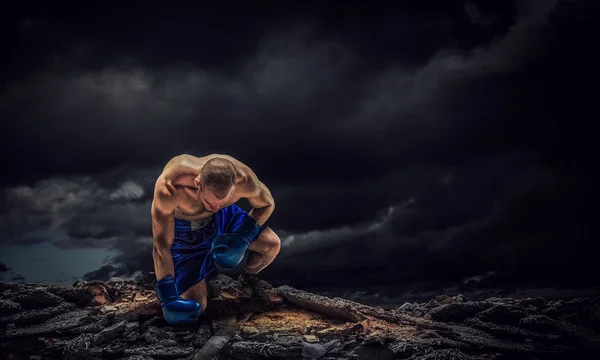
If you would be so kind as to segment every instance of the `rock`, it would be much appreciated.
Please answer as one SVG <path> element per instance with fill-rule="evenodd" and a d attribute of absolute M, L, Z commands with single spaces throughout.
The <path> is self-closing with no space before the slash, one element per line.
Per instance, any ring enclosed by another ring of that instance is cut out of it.
<path fill-rule="evenodd" d="M 254 334 L 259 333 L 258 329 L 256 327 L 250 326 L 244 326 L 243 328 L 242 326 L 242 331 L 246 333 Z"/>
<path fill-rule="evenodd" d="M 538 297 L 534 297 L 536 298 L 528 298 L 520 299 L 518 303 L 518 307 L 519 306 L 527 307 L 531 305 L 537 308 L 538 309 L 543 309 L 546 305 L 546 301 L 544 298 Z"/>
<path fill-rule="evenodd" d="M 160 304 L 157 298 L 152 299 L 147 301 L 140 301 L 135 303 L 131 303 L 125 306 L 119 307 L 115 315 L 115 320 L 118 321 L 124 320 L 131 321 L 138 321 L 139 319 L 152 317 L 157 316 L 162 316 Z"/>
<path fill-rule="evenodd" d="M 102 313 L 106 314 L 108 313 L 117 312 L 118 310 L 118 308 L 114 306 L 110 305 L 105 305 L 107 306 L 102 306 L 100 309 Z"/>
<path fill-rule="evenodd" d="M 85 306 L 91 303 L 94 298 L 95 294 L 91 289 L 87 288 L 80 288 L 60 286 L 49 286 L 47 291 L 62 298 L 66 301 L 71 302 L 79 306 Z"/>
<path fill-rule="evenodd" d="M 415 302 L 411 303 L 406 302 L 398 308 L 399 310 L 403 311 L 412 312 L 418 309 L 419 309 L 419 304 Z"/>
<path fill-rule="evenodd" d="M 75 289 L 83 289 L 90 292 L 94 297 L 90 303 L 90 305 L 102 305 L 111 303 L 115 301 L 115 298 L 111 295 L 111 291 L 108 289 L 111 289 L 110 285 L 106 284 L 96 281 L 88 282 L 78 281 L 73 285 Z M 112 292 L 114 293 L 114 287 Z"/>
<path fill-rule="evenodd" d="M 496 358 L 493 355 L 489 354 L 472 355 L 466 354 L 460 350 L 454 349 L 444 349 L 440 350 L 436 350 L 420 356 L 414 356 L 410 359 L 417 360 L 492 360 Z"/>
<path fill-rule="evenodd" d="M 147 297 L 140 295 L 142 294 L 136 293 L 135 295 L 134 302 L 140 302 L 147 301 L 148 299 Z"/>
<path fill-rule="evenodd" d="M 459 294 L 454 297 L 454 298 L 456 302 L 465 302 L 467 301 L 466 297 L 462 294 Z"/>
<path fill-rule="evenodd" d="M 412 313 L 413 316 L 419 317 L 423 316 L 426 312 L 426 310 L 420 308 L 415 310 Z"/>
<path fill-rule="evenodd" d="M 318 312 L 329 316 L 351 321 L 359 321 L 365 318 L 363 316 L 358 309 L 354 308 L 352 302 L 342 299 L 337 298 L 331 299 L 326 297 L 305 292 L 286 286 L 282 286 L 276 289 L 278 294 L 292 303 L 303 308 Z"/>
<path fill-rule="evenodd" d="M 238 282 L 237 281 L 228 276 L 221 274 L 217 274 L 215 278 L 212 281 L 218 286 L 226 285 L 230 285 L 236 282 Z"/>
<path fill-rule="evenodd" d="M 123 278 L 117 277 L 111 277 L 107 282 L 107 284 L 121 284 L 125 283 L 125 280 Z"/>
<path fill-rule="evenodd" d="M 274 342 L 269 342 L 247 341 L 244 340 L 240 341 L 236 341 L 227 345 L 228 346 L 221 351 L 229 359 L 267 359 L 271 358 L 276 359 L 285 359 L 289 358 L 294 359 L 302 359 L 301 355 L 302 349 L 300 344 L 288 344 L 284 345 Z M 193 359 L 196 360 L 205 360 L 203 359 Z M 210 360 L 212 359 L 206 358 L 206 360 Z"/>
<path fill-rule="evenodd" d="M 423 351 L 419 346 L 414 344 L 407 341 L 396 341 L 389 344 L 388 347 L 395 355 L 396 358 L 408 358 L 414 354 L 419 353 Z"/>
<path fill-rule="evenodd" d="M 151 326 L 143 333 L 142 338 L 146 343 L 151 344 L 155 344 L 167 339 L 173 339 L 176 337 L 171 330 L 160 328 L 153 326 Z"/>
<path fill-rule="evenodd" d="M 156 344 L 159 346 L 167 347 L 171 347 L 178 346 L 178 342 L 172 339 L 166 339 Z"/>
<path fill-rule="evenodd" d="M 137 286 L 147 290 L 155 291 L 157 281 L 156 276 L 154 272 L 150 272 L 138 278 L 136 282 Z"/>
<path fill-rule="evenodd" d="M 83 325 L 77 327 L 69 328 L 62 331 L 68 333 L 77 334 L 86 333 L 95 334 L 101 331 L 107 327 L 111 325 L 112 321 L 110 317 L 101 317 L 94 321 L 92 317 L 88 318 L 93 323 L 87 323 Z"/>
<path fill-rule="evenodd" d="M 499 324 L 518 324 L 519 320 L 520 320 L 529 314 L 525 311 L 521 310 L 517 308 L 513 308 L 506 305 L 502 305 L 498 304 L 500 305 L 495 305 L 485 310 L 478 313 L 477 316 L 482 320 Z"/>
<path fill-rule="evenodd" d="M 424 304 L 421 305 L 422 308 L 429 309 L 434 308 L 443 305 L 455 303 L 460 303 L 465 302 L 467 301 L 463 294 L 460 294 L 453 297 L 446 295 L 442 295 L 438 296 L 434 299 L 431 299 L 428 303 Z"/>
<path fill-rule="evenodd" d="M 433 308 L 439 306 L 439 304 L 434 300 L 436 299 L 432 299 L 423 306 L 428 309 Z"/>
<path fill-rule="evenodd" d="M 317 337 L 314 335 L 304 335 L 303 337 L 305 341 L 310 343 L 314 343 L 319 341 Z"/>
<path fill-rule="evenodd" d="M 126 321 L 122 321 L 118 323 L 106 328 L 101 331 L 93 338 L 92 343 L 97 346 L 103 344 L 120 336 L 124 333 L 127 323 Z"/>
<path fill-rule="evenodd" d="M 435 301 L 439 303 L 440 303 L 446 300 L 450 299 L 450 297 L 449 296 L 444 294 L 445 295 L 440 295 L 435 298 Z"/>
<path fill-rule="evenodd" d="M 47 291 L 42 289 L 36 289 L 32 290 L 26 290 L 12 298 L 13 301 L 19 303 L 22 308 L 27 309 L 32 309 L 44 307 L 57 305 L 64 301 L 62 298 Z"/>
<path fill-rule="evenodd" d="M 140 326 L 139 322 L 135 321 L 137 322 L 126 322 L 126 323 L 124 331 L 123 336 L 127 336 L 135 332 L 139 331 L 140 327 Z"/>
<path fill-rule="evenodd" d="M 541 314 L 551 317 L 559 317 L 562 313 L 563 308 L 564 304 L 564 301 L 558 301 L 554 302 L 548 302 L 546 307 L 542 310 L 541 309 Z"/>
<path fill-rule="evenodd" d="M 324 344 L 318 343 L 312 343 L 304 342 L 302 345 L 302 355 L 304 359 L 316 360 L 321 358 L 326 355 L 335 354 L 339 353 L 343 347 L 343 346 L 340 340 L 332 340 Z"/>
<path fill-rule="evenodd" d="M 484 321 L 478 318 L 470 318 L 463 322 L 467 325 L 476 329 L 482 330 L 500 339 L 530 339 L 542 342 L 557 341 L 561 340 L 561 336 L 552 333 L 548 333 L 525 329 L 517 326 L 492 323 Z"/>
<path fill-rule="evenodd" d="M 178 346 L 171 346 L 157 345 L 159 346 L 147 347 L 142 347 L 128 348 L 123 351 L 124 355 L 140 355 L 147 356 L 152 358 L 171 359 L 183 359 L 187 358 L 195 353 L 196 349 L 193 347 L 188 345 Z"/>
<path fill-rule="evenodd" d="M 193 332 L 183 338 L 183 341 L 190 344 L 196 348 L 202 348 L 207 342 L 211 337 L 211 331 L 207 325 L 201 325 L 196 332 Z"/>
<path fill-rule="evenodd" d="M 50 307 L 21 312 L 4 317 L 0 318 L 0 325 L 5 324 L 12 323 L 16 325 L 21 326 L 39 323 L 43 322 L 51 318 L 60 314 L 74 310 L 76 306 L 72 303 L 62 303 L 55 307 Z"/>
<path fill-rule="evenodd" d="M 8 314 L 20 311 L 22 309 L 20 304 L 11 300 L 0 300 L 0 314 Z"/>
<path fill-rule="evenodd" d="M 592 299 L 588 297 L 584 297 L 586 298 L 577 298 L 566 301 L 565 301 L 564 305 L 567 307 L 571 307 L 579 309 L 581 309 L 591 303 Z"/>
<path fill-rule="evenodd" d="M 0 358 L 15 359 L 171 359 L 191 359 L 198 360 L 218 358 L 223 360 L 276 358 L 334 360 L 341 359 L 460 359 L 473 360 L 515 358 L 525 359 L 570 358 L 600 358 L 600 303 L 596 297 L 551 302 L 540 298 L 511 299 L 507 298 L 490 298 L 483 301 L 469 301 L 463 296 L 439 295 L 427 303 L 406 303 L 394 309 L 386 310 L 340 298 L 329 298 L 286 286 L 274 288 L 264 281 L 259 282 L 271 300 L 275 299 L 268 308 L 257 306 L 254 299 L 241 292 L 239 282 L 221 274 L 208 283 L 211 292 L 207 309 L 196 324 L 184 326 L 169 326 L 164 320 L 154 291 L 155 277 L 152 272 L 132 280 L 113 278 L 109 281 L 78 281 L 72 287 L 40 284 L 0 284 L 2 315 L 0 319 Z"/>
<path fill-rule="evenodd" d="M 461 321 L 474 315 L 481 311 L 485 310 L 486 308 L 491 306 L 491 304 L 486 304 L 479 302 L 463 302 L 459 303 L 451 303 L 439 306 L 429 311 L 428 315 L 433 319 L 439 321 Z"/>
<path fill-rule="evenodd" d="M 566 325 L 559 321 L 552 319 L 547 316 L 543 315 L 532 315 L 524 318 L 520 320 L 519 324 L 522 328 L 542 332 L 567 333 L 570 332 Z"/>
<path fill-rule="evenodd" d="M 57 333 L 86 324 L 86 321 L 92 311 L 83 309 L 81 310 L 76 310 L 62 314 L 47 320 L 43 323 L 16 328 L 6 331 L 6 338 L 17 338 L 27 336 L 33 336 L 57 334 Z"/>

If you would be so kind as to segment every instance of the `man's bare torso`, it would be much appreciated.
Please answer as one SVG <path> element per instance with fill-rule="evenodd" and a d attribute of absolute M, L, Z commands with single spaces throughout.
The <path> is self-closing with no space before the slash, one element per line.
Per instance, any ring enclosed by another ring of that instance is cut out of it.
<path fill-rule="evenodd" d="M 163 180 L 165 184 L 177 198 L 178 205 L 175 211 L 175 217 L 192 221 L 198 220 L 212 216 L 212 212 L 206 210 L 204 206 L 198 197 L 198 187 L 194 184 L 194 180 L 199 174 L 205 163 L 212 158 L 217 157 L 225 158 L 233 162 L 236 168 L 238 174 L 236 179 L 238 184 L 245 182 L 248 174 L 248 167 L 234 158 L 226 155 L 217 154 L 213 154 L 202 157 L 198 157 L 186 154 L 182 154 L 171 159 L 165 166 L 158 180 Z M 241 198 L 240 192 L 237 188 L 230 200 L 224 207 L 228 206 L 236 202 Z"/>

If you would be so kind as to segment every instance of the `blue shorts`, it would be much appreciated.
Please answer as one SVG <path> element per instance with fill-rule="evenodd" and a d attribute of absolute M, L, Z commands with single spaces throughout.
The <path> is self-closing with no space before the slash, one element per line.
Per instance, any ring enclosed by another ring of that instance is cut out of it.
<path fill-rule="evenodd" d="M 218 270 L 213 261 L 210 250 L 213 239 L 218 236 L 223 234 L 235 232 L 243 221 L 248 215 L 246 211 L 236 205 L 231 205 L 220 210 L 212 216 L 208 222 L 200 228 L 196 229 L 191 229 L 196 227 L 194 222 L 177 218 L 175 218 L 175 232 L 174 241 L 170 249 L 172 256 L 174 267 L 174 275 L 178 290 L 180 294 L 184 292 L 190 287 L 202 280 L 210 281 L 218 274 Z M 263 225 L 260 229 L 259 233 L 263 231 L 266 225 Z"/>

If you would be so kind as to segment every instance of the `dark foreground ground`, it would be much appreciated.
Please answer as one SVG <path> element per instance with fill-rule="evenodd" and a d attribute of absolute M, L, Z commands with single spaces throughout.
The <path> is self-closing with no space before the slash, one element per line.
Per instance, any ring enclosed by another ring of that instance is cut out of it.
<path fill-rule="evenodd" d="M 554 359 L 600 359 L 600 298 L 585 297 L 567 300 L 547 300 L 541 297 L 513 298 L 492 297 L 474 302 L 462 295 L 452 296 L 441 295 L 426 302 L 415 302 L 389 309 L 313 294 L 285 286 L 274 288 L 264 283 L 270 302 L 268 306 L 241 293 L 238 282 L 220 274 L 210 285 L 209 309 L 196 325 L 183 327 L 172 327 L 164 322 L 154 291 L 154 274 L 150 273 L 136 281 L 111 280 L 107 282 L 77 282 L 72 287 L 43 284 L 0 284 L 0 358 L 13 359 L 212 359 L 323 359 Z"/>

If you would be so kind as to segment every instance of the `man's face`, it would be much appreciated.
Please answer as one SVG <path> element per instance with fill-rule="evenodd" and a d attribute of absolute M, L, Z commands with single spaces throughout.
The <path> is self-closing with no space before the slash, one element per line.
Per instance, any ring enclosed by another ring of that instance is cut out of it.
<path fill-rule="evenodd" d="M 230 199 L 233 193 L 233 187 L 229 193 L 226 197 L 222 199 L 218 199 L 210 189 L 200 187 L 199 191 L 199 198 L 203 204 L 206 209 L 211 212 L 215 213 L 221 209 Z"/>

